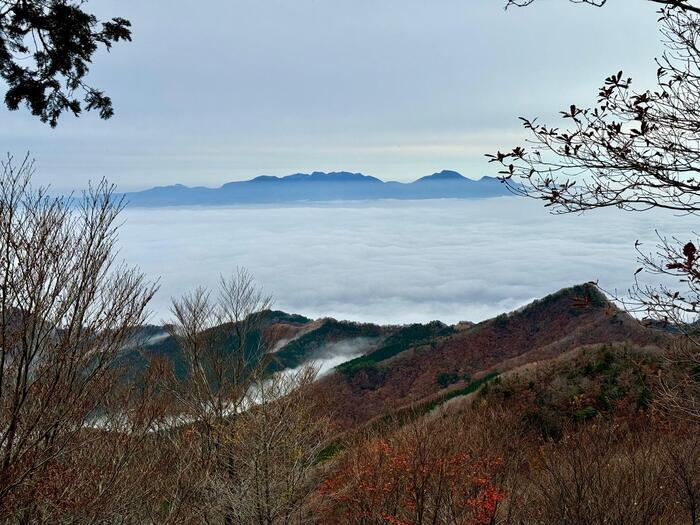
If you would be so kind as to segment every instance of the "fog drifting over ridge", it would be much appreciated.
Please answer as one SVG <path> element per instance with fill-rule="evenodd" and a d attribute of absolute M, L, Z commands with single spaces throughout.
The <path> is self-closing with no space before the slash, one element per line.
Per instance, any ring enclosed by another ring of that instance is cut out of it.
<path fill-rule="evenodd" d="M 168 317 L 169 299 L 201 285 L 215 288 L 219 275 L 230 273 L 238 266 L 246 266 L 266 290 L 274 295 L 276 308 L 314 318 L 324 317 L 381 323 L 423 322 L 438 319 L 449 324 L 462 320 L 479 321 L 510 310 L 568 285 L 598 279 L 603 289 L 625 291 L 632 283 L 637 266 L 634 243 L 637 238 L 651 251 L 656 239 L 654 231 L 688 240 L 693 226 L 692 219 L 653 213 L 622 213 L 616 210 L 602 210 L 584 215 L 553 216 L 543 209 L 540 202 L 513 197 L 476 200 L 389 201 L 262 206 L 137 209 L 126 209 L 120 237 L 121 254 L 128 263 L 137 265 L 151 278 L 160 277 L 161 288 L 151 305 L 154 323 Z"/>

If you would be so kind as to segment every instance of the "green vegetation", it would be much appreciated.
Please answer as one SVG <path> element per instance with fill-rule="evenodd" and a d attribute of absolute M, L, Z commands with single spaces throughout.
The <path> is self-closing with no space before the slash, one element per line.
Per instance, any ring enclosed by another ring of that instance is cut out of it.
<path fill-rule="evenodd" d="M 468 374 L 459 375 L 458 373 L 442 371 L 437 373 L 435 379 L 436 383 L 442 388 L 446 388 L 451 385 L 461 380 L 469 384 L 472 380 L 471 376 Z"/>
<path fill-rule="evenodd" d="M 577 285 L 571 288 L 570 292 L 574 300 L 569 310 L 569 314 L 576 316 L 580 315 L 588 308 L 600 308 L 605 306 L 607 302 L 606 298 L 598 288 L 590 284 L 585 284 L 581 285 Z"/>
<path fill-rule="evenodd" d="M 391 335 L 387 337 L 381 346 L 375 351 L 342 364 L 337 367 L 337 370 L 346 374 L 351 375 L 369 365 L 373 365 L 390 358 L 413 347 L 427 343 L 435 338 L 450 335 L 455 332 L 454 328 L 446 325 L 438 321 L 434 321 L 427 324 L 414 324 L 403 327 Z"/>
<path fill-rule="evenodd" d="M 506 314 L 500 314 L 494 319 L 494 323 L 497 329 L 502 330 L 507 328 L 508 324 L 508 315 Z"/>
<path fill-rule="evenodd" d="M 651 404 L 653 400 L 653 394 L 651 390 L 647 385 L 644 378 L 640 377 L 637 385 L 636 392 L 637 392 L 636 401 L 637 407 L 640 409 L 644 409 L 648 408 Z"/>
<path fill-rule="evenodd" d="M 136 347 L 122 353 L 118 359 L 117 366 L 124 368 L 132 379 L 147 368 L 149 360 L 156 357 L 162 357 L 172 364 L 174 372 L 178 378 L 184 378 L 187 374 L 188 366 L 177 341 L 171 335 L 159 339 L 151 344 L 147 344 L 142 348 Z M 277 323 L 284 323 L 302 325 L 312 322 L 311 320 L 303 316 L 275 310 L 267 310 L 254 315 L 262 317 L 262 327 Z M 237 344 L 229 325 L 224 324 L 209 329 L 206 333 L 212 343 L 220 348 L 235 348 Z M 256 330 L 248 334 L 246 342 L 246 353 L 249 358 L 251 367 L 258 363 L 258 360 L 264 357 L 260 349 L 261 333 Z M 142 330 L 144 338 L 162 333 L 162 327 L 146 326 Z"/>
<path fill-rule="evenodd" d="M 342 340 L 362 337 L 371 338 L 381 337 L 383 329 L 377 325 L 357 323 L 328 319 L 323 322 L 320 327 L 305 334 L 287 344 L 274 355 L 274 359 L 266 369 L 270 373 L 289 368 L 294 368 L 298 366 L 315 350 L 327 344 Z"/>
<path fill-rule="evenodd" d="M 436 383 L 442 388 L 445 388 L 454 383 L 460 380 L 460 376 L 456 373 L 446 372 L 442 371 L 437 373 L 435 379 Z"/>
<path fill-rule="evenodd" d="M 597 410 L 592 406 L 587 406 L 583 408 L 574 412 L 574 418 L 578 421 L 582 421 L 590 419 L 594 417 L 598 414 Z"/>
<path fill-rule="evenodd" d="M 554 305 L 564 298 L 571 301 L 568 313 L 575 316 L 579 315 L 588 307 L 600 308 L 605 306 L 608 302 L 606 296 L 594 285 L 589 283 L 585 283 L 560 290 L 535 301 L 522 310 L 522 313 L 531 314 L 538 311 L 542 311 Z"/>
<path fill-rule="evenodd" d="M 290 314 L 286 312 L 277 310 L 272 310 L 267 313 L 267 321 L 270 323 L 279 323 L 302 324 L 309 324 L 313 320 L 302 315 L 296 314 Z"/>
<path fill-rule="evenodd" d="M 501 383 L 493 382 L 483 393 L 502 400 L 513 398 L 526 402 L 522 417 L 523 421 L 546 439 L 559 440 L 567 426 L 600 417 L 605 418 L 621 411 L 633 413 L 648 408 L 653 400 L 653 394 L 648 382 L 651 372 L 659 366 L 658 358 L 653 354 L 625 347 L 617 348 L 605 345 L 595 349 L 584 350 L 570 362 L 554 364 L 545 371 L 541 371 L 533 377 L 522 378 L 514 377 Z"/>
<path fill-rule="evenodd" d="M 421 405 L 424 414 L 431 411 L 447 401 L 456 397 L 464 396 L 472 393 L 476 391 L 491 380 L 496 380 L 500 374 L 496 371 L 493 371 L 480 378 L 472 380 L 471 382 L 464 387 L 447 392 Z"/>
<path fill-rule="evenodd" d="M 315 462 L 317 464 L 326 461 L 330 459 L 339 453 L 345 450 L 346 446 L 338 441 L 333 441 L 325 447 L 319 452 Z"/>
<path fill-rule="evenodd" d="M 499 379 L 497 371 L 493 371 L 480 378 L 474 380 L 464 387 L 450 391 L 424 402 L 414 405 L 396 410 L 381 417 L 377 420 L 369 424 L 367 430 L 375 430 L 380 427 L 388 425 L 394 429 L 398 426 L 407 424 L 423 416 L 451 399 L 473 393 L 490 381 Z M 345 450 L 345 446 L 339 441 L 333 441 L 320 451 L 317 459 L 317 463 L 325 461 L 333 457 L 337 454 Z"/>
<path fill-rule="evenodd" d="M 493 371 L 477 379 L 473 380 L 464 387 L 448 391 L 430 400 L 395 411 L 386 415 L 381 418 L 381 422 L 397 422 L 402 425 L 428 413 L 451 399 L 473 393 L 491 381 L 498 379 L 499 372 Z"/>

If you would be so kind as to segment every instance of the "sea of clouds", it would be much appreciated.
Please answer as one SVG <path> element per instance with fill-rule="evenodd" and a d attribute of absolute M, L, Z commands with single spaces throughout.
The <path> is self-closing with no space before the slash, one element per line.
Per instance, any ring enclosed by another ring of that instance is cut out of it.
<path fill-rule="evenodd" d="M 160 278 L 160 290 L 152 304 L 153 322 L 167 321 L 170 299 L 200 285 L 215 288 L 220 274 L 229 274 L 238 266 L 248 267 L 265 290 L 274 295 L 276 308 L 314 318 L 325 317 L 382 323 L 405 323 L 438 319 L 450 324 L 462 320 L 478 321 L 518 307 L 561 288 L 596 279 L 605 290 L 626 291 L 632 283 L 637 264 L 634 243 L 639 238 L 651 252 L 657 239 L 655 231 L 686 240 L 693 240 L 697 219 L 657 213 L 626 213 L 615 210 L 602 210 L 583 215 L 550 215 L 540 202 L 514 197 L 475 200 L 383 201 L 269 206 L 126 209 L 120 236 L 121 255 L 153 279 Z"/>

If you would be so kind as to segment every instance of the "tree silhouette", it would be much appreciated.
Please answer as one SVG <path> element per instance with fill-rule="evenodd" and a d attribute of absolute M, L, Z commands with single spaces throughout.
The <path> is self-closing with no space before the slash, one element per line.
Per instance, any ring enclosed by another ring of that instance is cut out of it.
<path fill-rule="evenodd" d="M 692 0 L 647 0 L 647 1 L 681 9 L 698 13 L 700 13 L 700 7 L 693 5 Z M 609 0 L 568 0 L 572 3 L 586 4 L 598 7 L 604 6 Z M 511 6 L 524 7 L 532 4 L 537 0 L 507 0 L 506 8 Z"/>
<path fill-rule="evenodd" d="M 630 211 L 661 209 L 692 216 L 700 212 L 700 49 L 700 7 L 686 0 L 649 0 L 664 5 L 658 12 L 664 52 L 657 60 L 657 84 L 653 90 L 633 90 L 632 80 L 619 71 L 607 77 L 599 90 L 596 105 L 589 107 L 572 104 L 560 112 L 565 128 L 543 124 L 532 118 L 520 118 L 531 135 L 527 145 L 489 155 L 490 161 L 501 165 L 500 177 L 514 193 L 542 200 L 556 213 L 580 212 L 609 207 Z M 669 348 L 671 358 L 685 363 L 692 369 L 700 364 L 699 316 L 700 312 L 700 256 L 696 242 L 687 239 L 667 238 L 660 235 L 658 245 L 650 252 L 636 241 L 639 264 L 629 296 L 622 299 L 629 310 L 641 313 L 651 323 L 670 324 L 686 336 L 679 349 Z M 666 384 L 666 405 L 687 417 L 700 420 L 696 392 L 700 386 L 697 375 L 693 373 L 676 385 Z M 638 276 L 642 272 L 667 278 L 660 284 L 643 284 Z M 535 0 L 509 0 L 508 5 L 529 5 Z M 606 0 L 577 2 L 603 6 Z"/>
<path fill-rule="evenodd" d="M 658 13 L 665 51 L 658 60 L 657 83 L 655 90 L 635 91 L 632 87 L 632 80 L 619 71 L 606 78 L 598 93 L 597 105 L 588 108 L 573 104 L 559 113 L 568 127 L 562 128 L 539 123 L 536 118 L 520 118 L 530 134 L 529 144 L 487 156 L 502 166 L 500 176 L 516 194 L 542 199 L 556 213 L 581 212 L 599 208 L 613 207 L 630 211 L 665 209 L 693 215 L 700 211 L 700 57 L 700 18 L 686 2 L 668 2 Z M 661 238 L 658 249 L 649 255 L 637 244 L 642 269 L 655 274 L 665 274 L 681 282 L 683 290 L 636 285 L 633 294 L 636 300 L 633 307 L 643 309 L 650 318 L 673 322 L 694 321 L 700 311 L 700 260 L 693 242 Z"/>
<path fill-rule="evenodd" d="M 97 111 L 102 119 L 109 119 L 113 114 L 112 101 L 106 94 L 85 82 L 94 53 L 103 45 L 108 51 L 114 43 L 123 40 L 131 41 L 130 21 L 122 18 L 115 18 L 102 23 L 93 15 L 84 10 L 85 2 L 76 0 L 0 0 L 0 75 L 7 85 L 5 103 L 10 110 L 16 110 L 24 103 L 34 115 L 55 128 L 61 114 L 66 111 L 78 116 L 83 109 Z"/>

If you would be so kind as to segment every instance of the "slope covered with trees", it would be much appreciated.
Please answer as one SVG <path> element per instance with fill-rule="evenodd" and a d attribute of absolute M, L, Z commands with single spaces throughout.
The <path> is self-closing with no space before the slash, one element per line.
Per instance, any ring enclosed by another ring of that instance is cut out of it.
<path fill-rule="evenodd" d="M 396 418 L 365 426 L 363 431 L 352 431 L 326 462 L 328 472 L 318 491 L 316 505 L 324 523 L 502 523 L 506 524 L 539 523 L 696 523 L 700 445 L 695 427 L 668 409 L 659 377 L 683 377 L 683 366 L 665 359 L 659 348 L 622 344 L 601 344 L 570 350 L 553 359 L 518 367 L 489 381 L 476 393 L 409 420 Z"/>
<path fill-rule="evenodd" d="M 664 333 L 648 331 L 606 299 L 593 285 L 585 284 L 560 291 L 509 314 L 505 314 L 461 330 L 439 324 L 404 329 L 386 339 L 389 343 L 407 331 L 420 332 L 420 336 L 403 344 L 401 352 L 393 353 L 397 346 L 390 344 L 386 352 L 383 348 L 338 367 L 338 373 L 319 380 L 319 387 L 334 393 L 337 420 L 343 425 L 351 426 L 395 409 L 434 396 L 444 389 L 457 389 L 467 386 L 472 379 L 495 370 L 503 371 L 528 362 L 551 358 L 582 345 L 628 341 L 640 344 L 660 344 Z"/>

